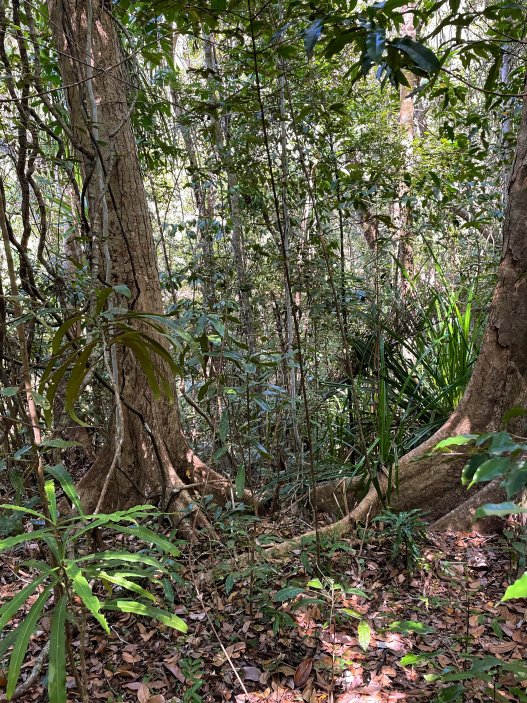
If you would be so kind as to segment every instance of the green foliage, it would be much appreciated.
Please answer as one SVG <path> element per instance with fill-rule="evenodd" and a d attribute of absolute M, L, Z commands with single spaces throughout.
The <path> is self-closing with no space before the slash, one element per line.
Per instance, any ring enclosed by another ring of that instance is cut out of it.
<path fill-rule="evenodd" d="M 461 435 L 445 439 L 436 445 L 436 450 L 469 457 L 462 471 L 462 483 L 470 488 L 476 484 L 488 482 L 499 478 L 508 498 L 516 496 L 527 487 L 527 445 L 503 429 L 498 432 L 489 432 L 477 435 Z M 509 515 L 527 513 L 527 507 L 510 501 L 499 504 L 486 504 L 477 508 L 474 515 L 474 520 L 492 516 L 503 517 Z M 507 588 L 502 600 L 527 597 L 527 572 Z M 504 416 L 504 426 L 513 419 L 527 414 L 523 408 L 512 408 Z"/>
<path fill-rule="evenodd" d="M 9 701 L 14 693 L 30 639 L 37 629 L 40 618 L 51 613 L 51 625 L 49 639 L 48 694 L 51 703 L 66 703 L 66 645 L 68 638 L 66 623 L 70 620 L 76 622 L 82 611 L 90 614 L 108 634 L 109 628 L 105 612 L 114 610 L 151 618 L 184 633 L 188 628 L 182 619 L 157 605 L 159 598 L 151 590 L 161 584 L 163 577 L 168 577 L 180 552 L 169 540 L 143 525 L 139 521 L 161 516 L 155 507 L 146 505 L 108 514 L 84 515 L 70 476 L 62 466 L 48 467 L 48 474 L 54 477 L 46 482 L 47 513 L 50 517 L 28 507 L 4 505 L 0 506 L 3 510 L 11 510 L 33 520 L 36 529 L 0 540 L 0 551 L 5 551 L 27 542 L 39 541 L 47 545 L 49 563 L 31 560 L 25 564 L 34 575 L 31 582 L 0 607 L 0 630 L 4 629 L 27 603 L 34 601 L 25 616 L 6 637 L 8 644 L 3 653 L 12 645 L 8 670 L 6 696 Z M 144 543 L 144 548 L 136 552 L 127 550 L 86 552 L 85 538 L 97 528 L 103 528 L 117 534 L 129 535 Z M 79 512 L 73 517 L 62 518 L 58 515 L 55 491 L 56 486 L 54 478 Z M 108 598 L 115 588 L 117 597 Z"/>
<path fill-rule="evenodd" d="M 406 568 L 413 571 L 417 566 L 421 558 L 421 550 L 420 545 L 426 538 L 426 524 L 422 519 L 423 511 L 417 509 L 396 513 L 386 509 L 372 521 L 382 523 L 382 539 L 392 543 L 391 559 L 394 560 L 401 556 L 405 560 Z"/>

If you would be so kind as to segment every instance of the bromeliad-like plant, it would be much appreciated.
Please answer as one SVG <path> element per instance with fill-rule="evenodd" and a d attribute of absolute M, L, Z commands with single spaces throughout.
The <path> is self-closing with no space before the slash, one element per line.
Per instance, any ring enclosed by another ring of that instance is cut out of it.
<path fill-rule="evenodd" d="M 392 542 L 391 557 L 392 561 L 402 555 L 407 569 L 413 570 L 417 564 L 421 556 L 420 544 L 425 538 L 426 523 L 422 519 L 423 512 L 418 509 L 396 513 L 387 509 L 373 519 L 373 522 L 381 522 L 384 526 L 382 538 Z"/>
<path fill-rule="evenodd" d="M 49 559 L 45 561 L 31 559 L 23 563 L 34 573 L 34 579 L 0 607 L 0 633 L 26 604 L 32 603 L 23 619 L 0 641 L 0 660 L 12 646 L 8 668 L 6 697 L 8 701 L 13 697 L 30 640 L 44 614 L 51 617 L 49 640 L 48 695 L 50 703 L 67 703 L 66 686 L 67 653 L 83 700 L 87 701 L 86 686 L 86 673 L 83 669 L 83 657 L 80 658 L 80 674 L 71 658 L 71 629 L 78 626 L 83 648 L 84 619 L 90 614 L 108 634 L 109 626 L 105 612 L 118 611 L 151 618 L 184 633 L 188 627 L 182 619 L 158 605 L 158 600 L 152 591 L 163 577 L 169 576 L 175 558 L 180 555 L 178 548 L 168 539 L 143 525 L 139 521 L 162 515 L 154 506 L 144 505 L 108 514 L 85 515 L 71 476 L 62 465 L 45 468 L 49 478 L 45 483 L 47 509 L 42 513 L 27 507 L 12 505 L 0 505 L 2 509 L 23 513 L 37 526 L 34 530 L 0 540 L 0 553 L 27 542 L 40 542 L 46 545 Z M 86 545 L 93 530 L 102 527 L 123 535 L 135 537 L 149 547 L 136 552 L 130 550 L 86 551 Z M 56 482 L 60 485 L 76 511 L 76 515 L 62 518 L 57 507 Z"/>

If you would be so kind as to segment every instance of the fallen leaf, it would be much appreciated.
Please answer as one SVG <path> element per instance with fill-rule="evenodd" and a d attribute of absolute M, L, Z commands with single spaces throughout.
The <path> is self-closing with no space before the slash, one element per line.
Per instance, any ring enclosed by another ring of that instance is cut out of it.
<path fill-rule="evenodd" d="M 175 663 L 171 662 L 166 662 L 166 661 L 162 663 L 168 670 L 180 683 L 184 684 L 186 680 L 180 668 Z"/>
<path fill-rule="evenodd" d="M 241 668 L 242 678 L 245 680 L 259 682 L 261 676 L 263 672 L 258 668 L 254 666 L 249 666 Z"/>
<path fill-rule="evenodd" d="M 314 660 L 312 657 L 304 660 L 297 668 L 294 675 L 294 683 L 297 688 L 302 688 L 306 684 L 312 669 Z"/>
<path fill-rule="evenodd" d="M 138 703 L 147 703 L 151 697 L 149 688 L 143 682 L 137 690 L 137 695 Z"/>

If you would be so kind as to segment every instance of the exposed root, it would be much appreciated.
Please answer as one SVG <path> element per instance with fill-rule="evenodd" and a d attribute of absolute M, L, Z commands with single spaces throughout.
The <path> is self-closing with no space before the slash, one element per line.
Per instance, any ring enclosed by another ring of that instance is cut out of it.
<path fill-rule="evenodd" d="M 14 693 L 10 699 L 11 701 L 20 699 L 30 690 L 37 680 L 49 655 L 50 644 L 50 640 L 48 640 L 41 650 L 27 678 L 16 687 Z M 4 696 L 0 696 L 0 703 L 2 703 L 8 699 Z"/>
<path fill-rule="evenodd" d="M 478 521 L 474 524 L 473 519 L 477 508 L 486 503 L 493 502 L 500 502 L 504 497 L 504 493 L 499 485 L 501 480 L 497 479 L 483 488 L 471 495 L 468 499 L 448 513 L 433 523 L 429 528 L 434 531 L 444 531 L 448 530 L 457 531 L 467 531 L 474 529 L 483 533 L 493 533 L 497 531 L 502 523 L 498 518 L 485 518 Z"/>

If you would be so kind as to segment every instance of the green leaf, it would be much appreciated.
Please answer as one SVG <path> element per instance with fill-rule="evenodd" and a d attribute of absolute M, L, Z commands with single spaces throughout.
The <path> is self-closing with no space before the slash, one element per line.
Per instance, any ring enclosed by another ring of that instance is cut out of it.
<path fill-rule="evenodd" d="M 472 455 L 462 471 L 462 475 L 461 480 L 463 485 L 469 484 L 472 480 L 477 470 L 484 462 L 488 460 L 489 456 L 486 452 L 482 453 L 479 453 Z"/>
<path fill-rule="evenodd" d="M 44 487 L 48 505 L 50 516 L 53 523 L 56 524 L 58 516 L 56 495 L 55 490 L 55 485 L 53 480 L 47 480 Z"/>
<path fill-rule="evenodd" d="M 377 27 L 369 32 L 366 37 L 366 50 L 368 55 L 374 63 L 379 63 L 383 56 L 385 48 L 385 29 Z"/>
<path fill-rule="evenodd" d="M 358 637 L 358 642 L 361 648 L 365 651 L 367 650 L 370 644 L 371 640 L 371 629 L 369 625 L 366 620 L 362 620 L 359 624 L 357 629 Z"/>
<path fill-rule="evenodd" d="M 58 329 L 53 338 L 52 345 L 52 355 L 56 356 L 59 352 L 63 338 L 67 333 L 75 324 L 81 320 L 81 316 L 74 316 L 63 323 Z M 63 348 L 63 352 L 67 347 L 67 346 Z"/>
<path fill-rule="evenodd" d="M 0 509 L 10 510 L 32 515 L 44 521 L 45 516 L 41 513 L 32 509 L 22 506 L 6 504 L 0 504 Z"/>
<path fill-rule="evenodd" d="M 101 608 L 101 604 L 99 600 L 93 593 L 90 585 L 81 570 L 75 562 L 71 561 L 66 563 L 66 572 L 71 581 L 73 588 L 82 601 L 85 606 L 92 614 L 101 625 L 108 635 L 110 632 L 109 626 L 104 615 L 100 612 Z"/>
<path fill-rule="evenodd" d="M 439 71 L 441 66 L 440 62 L 433 51 L 412 39 L 408 35 L 401 39 L 392 42 L 393 46 L 408 55 L 415 65 L 429 73 L 434 73 Z"/>
<path fill-rule="evenodd" d="M 70 416 L 74 422 L 82 426 L 87 426 L 87 424 L 78 418 L 74 410 L 75 403 L 78 399 L 81 385 L 89 371 L 87 364 L 90 356 L 97 343 L 91 341 L 79 354 L 76 362 L 71 371 L 69 380 L 66 387 L 64 409 Z"/>
<path fill-rule="evenodd" d="M 465 434 L 447 438 L 441 441 L 435 445 L 434 450 L 439 450 L 446 449 L 452 446 L 459 446 L 467 444 L 476 439 L 477 439 L 478 435 Z"/>
<path fill-rule="evenodd" d="M 246 475 L 245 470 L 245 465 L 241 464 L 237 472 L 235 480 L 236 496 L 240 500 L 243 496 L 245 488 Z"/>
<path fill-rule="evenodd" d="M 7 386 L 0 389 L 0 395 L 1 395 L 5 397 L 11 397 L 17 394 L 19 389 L 17 388 L 19 387 L 11 387 Z"/>
<path fill-rule="evenodd" d="M 0 632 L 4 627 L 10 621 L 15 613 L 19 610 L 22 605 L 34 592 L 37 588 L 46 578 L 48 574 L 45 574 L 37 578 L 22 589 L 8 601 L 2 604 L 0 608 Z"/>
<path fill-rule="evenodd" d="M 479 466 L 476 471 L 469 486 L 470 487 L 477 483 L 490 481 L 504 474 L 510 466 L 510 457 L 492 457 Z"/>
<path fill-rule="evenodd" d="M 525 449 L 524 445 L 519 444 L 512 439 L 509 433 L 505 432 L 492 433 L 488 450 L 497 453 L 511 453 L 516 451 Z"/>
<path fill-rule="evenodd" d="M 507 588 L 501 600 L 504 601 L 512 599 L 523 598 L 527 598 L 527 571 L 523 575 Z"/>
<path fill-rule="evenodd" d="M 317 578 L 311 580 L 307 583 L 307 587 L 317 589 L 322 589 L 325 587 L 324 586 L 321 581 Z"/>
<path fill-rule="evenodd" d="M 39 445 L 39 448 L 61 448 L 59 449 L 81 446 L 79 442 L 74 441 L 70 441 L 59 438 L 55 438 L 53 439 L 45 440 Z"/>
<path fill-rule="evenodd" d="M 22 664 L 24 660 L 30 638 L 36 629 L 38 620 L 49 597 L 51 590 L 51 586 L 48 586 L 39 596 L 29 611 L 29 613 L 17 628 L 17 636 L 14 645 L 9 664 L 7 685 L 6 692 L 6 699 L 10 700 L 15 690 Z"/>
<path fill-rule="evenodd" d="M 229 430 L 229 413 L 227 408 L 225 408 L 222 413 L 219 425 L 218 434 L 219 438 L 222 443 L 225 443 Z"/>
<path fill-rule="evenodd" d="M 9 648 L 13 645 L 16 638 L 17 633 L 16 629 L 9 632 L 4 636 L 0 639 L 0 660 L 2 660 Z"/>
<path fill-rule="evenodd" d="M 503 423 L 505 428 L 511 420 L 518 417 L 522 417 L 527 415 L 527 409 L 519 407 L 513 407 L 506 412 L 503 417 Z"/>
<path fill-rule="evenodd" d="M 153 544 L 159 548 L 163 552 L 175 557 L 180 556 L 181 552 L 169 539 L 144 526 L 137 525 L 133 527 L 127 527 L 120 525 L 109 524 L 108 527 L 113 530 L 120 533 L 132 535 L 138 538 L 144 542 Z"/>
<path fill-rule="evenodd" d="M 347 594 L 351 594 L 358 595 L 364 598 L 369 598 L 368 594 L 363 590 L 355 587 L 345 588 L 345 593 Z"/>
<path fill-rule="evenodd" d="M 41 529 L 43 530 L 38 530 L 28 533 L 24 533 L 10 537 L 0 540 L 0 552 L 4 551 L 24 542 L 39 539 L 43 539 L 52 533 L 49 529 Z"/>
<path fill-rule="evenodd" d="M 478 519 L 490 516 L 498 516 L 500 517 L 513 514 L 518 514 L 527 513 L 527 508 L 524 508 L 512 502 L 505 502 L 498 504 L 486 504 L 479 507 L 475 512 L 474 517 L 474 521 L 478 520 Z"/>
<path fill-rule="evenodd" d="M 320 37 L 324 27 L 324 20 L 319 18 L 314 21 L 304 32 L 304 47 L 307 55 L 310 60 L 312 57 L 314 48 Z"/>
<path fill-rule="evenodd" d="M 184 633 L 188 631 L 188 626 L 181 618 L 162 609 L 147 605 L 136 601 L 124 599 L 118 599 L 111 601 L 104 602 L 103 608 L 109 610 L 125 612 L 155 619 L 168 626 Z"/>
<path fill-rule="evenodd" d="M 80 499 L 72 478 L 68 472 L 62 464 L 56 464 L 58 465 L 45 467 L 45 471 L 59 482 L 65 494 L 71 501 L 80 516 L 84 516 L 84 512 L 81 504 Z"/>
<path fill-rule="evenodd" d="M 48 691 L 49 703 L 67 703 L 66 686 L 65 634 L 65 625 L 68 597 L 64 594 L 55 606 L 51 623 L 48 674 Z"/>
<path fill-rule="evenodd" d="M 128 286 L 123 284 L 113 285 L 113 290 L 117 293 L 129 299 L 130 299 L 132 295 L 130 290 Z"/>
<path fill-rule="evenodd" d="M 272 598 L 274 602 L 283 602 L 294 599 L 297 596 L 304 593 L 305 589 L 297 587 L 285 587 L 274 594 Z"/>
<path fill-rule="evenodd" d="M 118 551 L 109 550 L 87 555 L 86 555 L 75 560 L 79 562 L 99 560 L 103 563 L 112 561 L 129 562 L 149 565 L 154 567 L 163 572 L 166 571 L 165 567 L 158 561 L 149 555 L 142 553 L 133 553 L 125 551 Z"/>
<path fill-rule="evenodd" d="M 353 618 L 360 620 L 362 619 L 363 615 L 357 611 L 351 608 L 342 608 L 342 612 Z"/>
<path fill-rule="evenodd" d="M 110 583 L 117 585 L 132 592 L 134 592 L 153 602 L 157 602 L 155 596 L 148 591 L 129 579 L 124 574 L 118 573 L 114 573 L 110 574 L 106 571 L 102 571 L 97 575 L 102 581 L 106 580 Z"/>
<path fill-rule="evenodd" d="M 418 665 L 424 662 L 430 661 L 428 655 L 418 654 L 407 654 L 401 658 L 400 662 L 401 666 Z"/>
<path fill-rule="evenodd" d="M 434 629 L 427 626 L 421 623 L 414 621 L 396 621 L 391 624 L 388 629 L 392 632 L 396 632 L 406 634 L 413 632 L 420 634 L 428 634 L 434 632 Z"/>

